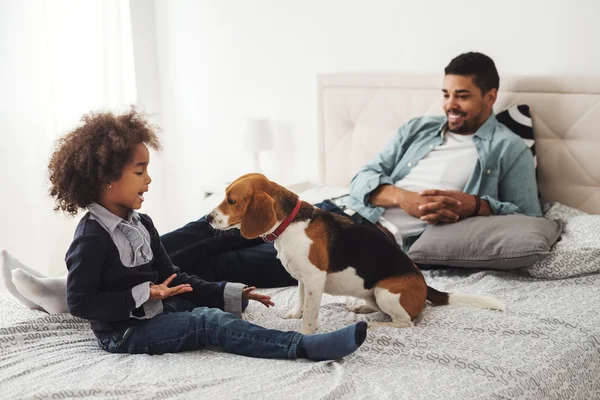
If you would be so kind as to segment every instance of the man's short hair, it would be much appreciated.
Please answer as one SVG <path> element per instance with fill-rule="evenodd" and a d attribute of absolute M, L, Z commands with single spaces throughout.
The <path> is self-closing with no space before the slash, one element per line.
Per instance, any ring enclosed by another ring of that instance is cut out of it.
<path fill-rule="evenodd" d="M 475 52 L 469 52 L 461 54 L 453 59 L 445 68 L 445 75 L 450 75 L 473 76 L 474 84 L 481 90 L 482 94 L 487 93 L 490 89 L 499 89 L 499 76 L 493 60 L 489 57 L 481 53 Z"/>

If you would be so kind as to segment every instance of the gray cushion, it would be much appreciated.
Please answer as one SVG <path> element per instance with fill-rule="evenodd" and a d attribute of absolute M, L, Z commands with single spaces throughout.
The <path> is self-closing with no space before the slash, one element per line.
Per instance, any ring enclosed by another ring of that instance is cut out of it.
<path fill-rule="evenodd" d="M 470 218 L 451 224 L 438 224 L 429 226 L 420 237 L 412 246 L 408 254 L 416 263 L 424 264 L 471 268 L 510 269 L 527 266 L 543 259 L 549 255 L 552 246 L 560 236 L 562 229 L 562 225 L 559 221 L 519 215 L 476 217 Z"/>

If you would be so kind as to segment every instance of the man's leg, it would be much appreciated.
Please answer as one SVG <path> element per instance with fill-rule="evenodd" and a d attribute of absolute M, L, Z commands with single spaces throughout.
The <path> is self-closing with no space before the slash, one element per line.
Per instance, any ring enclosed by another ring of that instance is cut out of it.
<path fill-rule="evenodd" d="M 197 263 L 205 260 L 214 254 L 225 251 L 235 250 L 253 245 L 260 242 L 244 239 L 240 234 L 239 230 L 233 229 L 224 231 L 213 229 L 204 216 L 201 219 L 191 222 L 180 228 L 161 236 L 161 241 L 172 261 L 187 272 L 187 268 L 196 266 Z"/>
<path fill-rule="evenodd" d="M 0 268 L 2 269 L 3 281 L 8 291 L 19 301 L 29 308 L 48 312 L 52 314 L 68 312 L 66 304 L 66 277 L 54 278 L 48 278 L 43 274 L 36 270 L 25 265 L 11 255 L 6 250 L 0 249 Z"/>
<path fill-rule="evenodd" d="M 279 287 L 296 285 L 297 281 L 288 274 L 277 257 L 277 252 L 272 243 L 264 243 L 261 238 L 249 240 L 242 237 L 237 229 L 222 231 L 213 229 L 204 217 L 160 237 L 162 242 L 173 263 L 186 273 L 195 275 L 207 281 L 224 281 L 239 282 L 249 285 L 260 287 Z M 329 201 L 325 201 L 314 205 L 325 210 L 347 216 L 339 207 Z"/>
<path fill-rule="evenodd" d="M 12 272 L 12 277 L 14 285 L 25 298 L 38 305 L 44 311 L 48 312 L 49 314 L 68 313 L 68 309 L 66 301 L 66 277 L 48 278 L 39 278 L 22 269 L 17 269 Z"/>
<path fill-rule="evenodd" d="M 226 251 L 212 256 L 195 267 L 189 268 L 186 272 L 195 274 L 203 279 L 202 274 L 214 281 L 222 281 L 239 282 L 251 286 L 266 288 L 292 286 L 297 285 L 297 281 L 289 275 L 277 257 L 277 252 L 272 243 L 262 243 L 251 247 L 244 248 L 231 251 Z"/>
<path fill-rule="evenodd" d="M 161 236 L 161 240 L 174 265 L 178 266 L 184 272 L 195 275 L 207 281 L 222 281 L 239 282 L 249 285 L 261 287 L 280 287 L 298 284 L 285 270 L 277 257 L 277 253 L 272 243 L 264 243 L 261 238 L 249 240 L 242 237 L 238 229 L 223 231 L 213 229 L 204 217 L 196 221 L 190 223 L 179 229 Z"/>

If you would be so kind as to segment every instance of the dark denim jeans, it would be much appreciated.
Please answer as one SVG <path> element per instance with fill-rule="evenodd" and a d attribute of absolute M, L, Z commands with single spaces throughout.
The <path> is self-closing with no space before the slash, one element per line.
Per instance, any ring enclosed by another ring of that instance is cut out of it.
<path fill-rule="evenodd" d="M 193 350 L 208 347 L 215 347 L 231 353 L 253 357 L 295 359 L 297 347 L 303 335 L 293 331 L 286 332 L 264 328 L 238 318 L 234 315 L 215 308 L 197 307 L 193 302 L 174 296 L 163 301 L 164 312 L 150 319 L 141 321 L 136 325 L 113 337 L 99 342 L 103 349 L 112 353 L 151 354 L 162 354 Z"/>
<path fill-rule="evenodd" d="M 276 256 L 277 252 L 272 243 L 266 243 L 260 238 L 250 240 L 242 238 L 238 229 L 223 231 L 215 231 L 204 218 L 187 224 L 181 228 L 161 236 L 161 240 L 173 263 L 186 273 L 195 275 L 207 281 L 220 281 L 239 282 L 247 285 L 261 287 L 279 287 L 296 285 L 297 281 L 288 274 Z M 351 218 L 340 208 L 331 202 L 327 200 L 314 205 L 320 208 L 332 212 L 343 215 L 357 222 L 370 225 L 380 233 L 384 234 L 367 220 L 355 213 Z"/>

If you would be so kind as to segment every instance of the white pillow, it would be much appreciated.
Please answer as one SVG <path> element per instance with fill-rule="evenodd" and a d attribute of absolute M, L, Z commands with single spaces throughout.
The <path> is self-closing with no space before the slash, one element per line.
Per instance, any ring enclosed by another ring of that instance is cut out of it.
<path fill-rule="evenodd" d="M 563 232 L 561 238 L 552 248 L 548 257 L 524 269 L 532 276 L 543 278 L 558 279 L 592 273 L 600 272 L 600 215 L 590 215 L 578 210 L 559 203 L 555 203 L 545 207 L 544 217 L 551 219 L 561 219 L 563 223 Z"/>

